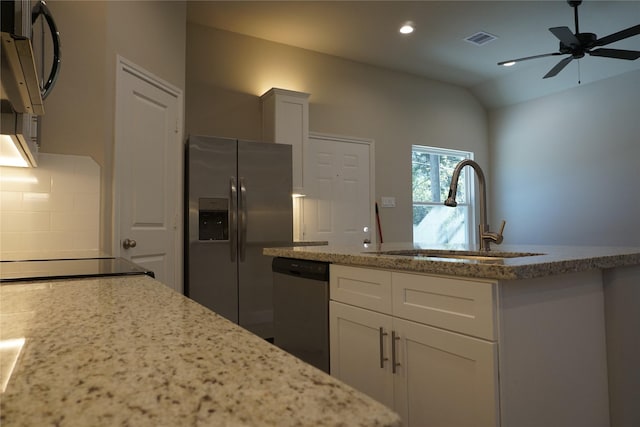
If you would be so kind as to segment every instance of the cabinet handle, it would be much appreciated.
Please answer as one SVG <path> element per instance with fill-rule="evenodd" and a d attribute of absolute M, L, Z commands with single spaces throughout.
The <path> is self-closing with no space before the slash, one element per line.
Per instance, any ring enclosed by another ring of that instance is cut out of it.
<path fill-rule="evenodd" d="M 388 335 L 388 333 L 384 332 L 384 331 L 383 327 L 379 327 L 379 346 L 380 364 L 380 368 L 384 368 L 384 362 L 388 360 L 388 358 L 384 357 L 384 337 Z"/>
<path fill-rule="evenodd" d="M 392 331 L 392 373 L 394 374 L 397 372 L 396 367 L 400 366 L 401 364 L 397 362 L 396 349 L 396 341 L 400 341 L 400 336 L 396 335 L 395 331 Z"/>

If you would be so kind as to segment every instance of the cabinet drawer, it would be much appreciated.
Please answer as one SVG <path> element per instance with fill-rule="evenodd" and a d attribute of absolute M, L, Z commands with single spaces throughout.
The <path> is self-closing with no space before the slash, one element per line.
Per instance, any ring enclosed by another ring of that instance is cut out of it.
<path fill-rule="evenodd" d="M 399 317 L 457 332 L 490 340 L 496 340 L 495 322 L 495 301 L 496 283 L 487 281 L 464 280 L 455 278 L 392 272 L 393 315 Z"/>
<path fill-rule="evenodd" d="M 330 299 L 383 313 L 391 314 L 391 281 L 392 273 L 388 271 L 354 267 L 330 264 Z"/>

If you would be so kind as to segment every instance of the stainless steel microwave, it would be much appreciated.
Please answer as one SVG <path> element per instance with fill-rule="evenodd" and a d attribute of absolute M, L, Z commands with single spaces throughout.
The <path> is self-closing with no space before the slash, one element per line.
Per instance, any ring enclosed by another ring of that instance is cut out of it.
<path fill-rule="evenodd" d="M 43 101 L 52 90 L 59 74 L 61 62 L 61 49 L 60 36 L 52 15 L 44 1 L 22 0 L 2 0 L 0 14 L 2 31 L 1 86 L 1 108 L 2 118 L 0 131 L 2 135 L 0 157 L 0 165 L 19 166 L 37 166 L 37 154 L 39 147 L 40 118 L 44 113 Z M 7 159 L 10 152 L 16 153 L 18 161 Z"/>

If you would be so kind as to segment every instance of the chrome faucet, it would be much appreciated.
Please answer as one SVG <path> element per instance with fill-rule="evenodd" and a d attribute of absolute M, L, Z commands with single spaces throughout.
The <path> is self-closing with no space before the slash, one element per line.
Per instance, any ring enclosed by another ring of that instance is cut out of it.
<path fill-rule="evenodd" d="M 449 193 L 444 205 L 452 207 L 456 207 L 457 203 L 455 199 L 457 191 L 459 176 L 463 167 L 468 165 L 473 168 L 478 178 L 479 186 L 481 195 L 480 200 L 480 213 L 479 236 L 480 251 L 489 251 L 491 241 L 499 245 L 503 240 L 503 233 L 506 221 L 502 221 L 501 227 L 499 233 L 491 232 L 487 220 L 486 194 L 484 173 L 478 164 L 472 160 L 466 159 L 457 164 L 452 175 Z"/>

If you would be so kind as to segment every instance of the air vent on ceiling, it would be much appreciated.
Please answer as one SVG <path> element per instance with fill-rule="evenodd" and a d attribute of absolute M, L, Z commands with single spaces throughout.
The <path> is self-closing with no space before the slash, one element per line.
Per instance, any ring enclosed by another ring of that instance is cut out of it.
<path fill-rule="evenodd" d="M 492 41 L 497 39 L 497 37 L 491 34 L 484 32 L 480 31 L 464 39 L 466 41 L 475 45 L 480 46 L 484 45 Z"/>

